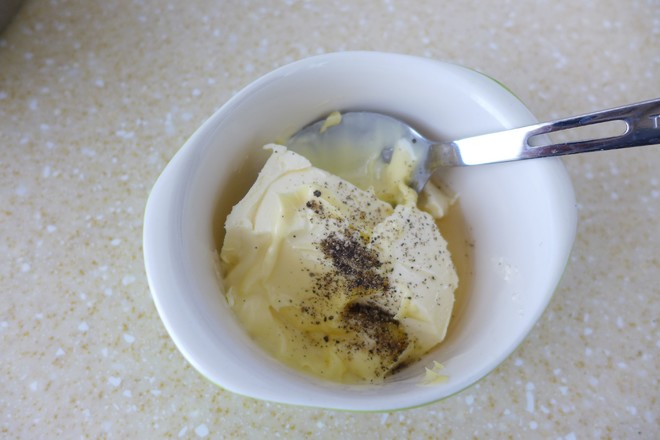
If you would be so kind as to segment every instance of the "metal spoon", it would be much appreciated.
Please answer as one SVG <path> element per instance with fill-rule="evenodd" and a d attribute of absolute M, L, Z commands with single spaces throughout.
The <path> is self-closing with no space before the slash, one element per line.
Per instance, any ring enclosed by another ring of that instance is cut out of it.
<path fill-rule="evenodd" d="M 339 175 L 357 185 L 363 187 L 368 186 L 369 176 L 389 163 L 395 143 L 401 139 L 407 139 L 412 147 L 416 160 L 409 185 L 419 193 L 433 173 L 441 167 L 467 166 L 614 149 L 660 144 L 660 98 L 564 119 L 446 142 L 436 142 L 426 139 L 408 125 L 393 117 L 371 112 L 348 112 L 341 115 L 341 123 L 329 126 L 325 119 L 306 126 L 287 141 L 287 147 L 294 151 L 307 156 L 314 165 Z M 563 143 L 534 145 L 532 139 L 539 135 L 605 123 L 620 121 L 626 124 L 621 134 Z"/>

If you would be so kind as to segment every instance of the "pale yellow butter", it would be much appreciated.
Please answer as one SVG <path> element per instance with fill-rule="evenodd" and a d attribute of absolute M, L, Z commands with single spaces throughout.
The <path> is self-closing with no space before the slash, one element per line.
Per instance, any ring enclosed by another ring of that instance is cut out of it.
<path fill-rule="evenodd" d="M 443 365 L 436 361 L 433 361 L 433 366 L 425 368 L 425 374 L 419 383 L 419 385 L 430 386 L 438 385 L 447 382 L 449 378 L 448 376 L 442 374 L 442 370 L 445 369 Z"/>
<path fill-rule="evenodd" d="M 378 382 L 397 369 L 417 359 L 444 339 L 451 313 L 458 280 L 445 241 L 440 234 L 432 215 L 417 208 L 417 194 L 405 185 L 405 173 L 410 167 L 403 149 L 396 148 L 390 168 L 377 183 L 382 200 L 371 190 L 361 190 L 348 182 L 312 166 L 306 158 L 277 145 L 269 145 L 272 154 L 248 194 L 234 207 L 225 224 L 226 234 L 221 253 L 221 265 L 229 303 L 253 339 L 273 356 L 293 367 L 331 380 L 343 382 Z M 434 190 L 425 194 L 426 199 L 443 198 L 443 194 Z M 445 206 L 447 202 L 435 201 L 432 206 Z"/>

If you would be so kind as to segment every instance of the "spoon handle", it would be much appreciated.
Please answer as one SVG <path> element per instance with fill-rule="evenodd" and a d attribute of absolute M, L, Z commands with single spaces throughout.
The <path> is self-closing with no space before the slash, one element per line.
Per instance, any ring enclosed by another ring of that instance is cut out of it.
<path fill-rule="evenodd" d="M 607 150 L 656 144 L 660 144 L 660 98 L 549 122 L 545 122 L 511 130 L 458 140 L 450 143 L 457 153 L 463 166 L 544 157 L 556 156 L 595 151 Z M 549 144 L 533 145 L 530 141 L 537 136 L 545 134 L 563 131 L 621 120 L 625 125 L 625 131 L 620 134 L 577 141 Z M 485 144 L 491 148 L 485 149 Z"/>

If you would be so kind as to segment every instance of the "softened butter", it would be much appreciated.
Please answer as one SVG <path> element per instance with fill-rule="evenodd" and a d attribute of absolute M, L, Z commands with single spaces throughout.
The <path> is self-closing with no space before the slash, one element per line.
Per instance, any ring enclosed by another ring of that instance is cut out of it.
<path fill-rule="evenodd" d="M 406 172 L 393 168 L 388 172 L 389 184 L 380 181 L 379 193 L 387 195 L 387 202 L 378 198 L 373 190 L 362 190 L 342 179 L 312 166 L 306 158 L 278 145 L 270 144 L 272 153 L 250 191 L 232 210 L 225 223 L 226 234 L 221 253 L 221 263 L 228 302 L 253 339 L 274 357 L 295 368 L 327 379 L 346 383 L 377 382 L 417 359 L 444 339 L 451 313 L 458 280 L 446 244 L 438 229 L 433 215 L 417 207 L 417 194 L 400 181 Z M 445 195 L 435 187 L 423 193 L 424 205 L 437 216 L 446 206 Z M 409 167 L 408 161 L 395 159 L 390 165 Z"/>

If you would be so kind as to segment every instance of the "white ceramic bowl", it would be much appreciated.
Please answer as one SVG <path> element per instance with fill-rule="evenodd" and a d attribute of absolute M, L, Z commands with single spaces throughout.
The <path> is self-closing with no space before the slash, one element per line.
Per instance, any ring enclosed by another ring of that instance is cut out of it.
<path fill-rule="evenodd" d="M 430 138 L 450 139 L 533 123 L 536 119 L 508 90 L 492 79 L 460 66 L 410 56 L 369 52 L 346 52 L 312 57 L 277 69 L 244 88 L 208 119 L 173 158 L 153 188 L 146 209 L 144 227 L 144 255 L 149 284 L 158 312 L 177 347 L 195 368 L 213 382 L 230 391 L 265 400 L 320 407 L 372 411 L 412 407 L 436 401 L 470 386 L 498 366 L 522 341 L 548 304 L 566 265 L 575 234 L 576 216 L 573 189 L 564 167 L 557 158 L 448 170 L 440 177 L 459 197 L 458 222 L 448 229 L 458 237 L 448 237 L 464 266 L 456 312 L 446 340 L 419 362 L 380 385 L 340 385 L 304 375 L 274 360 L 252 342 L 227 306 L 213 257 L 222 242 L 224 217 L 249 189 L 267 156 L 261 145 L 282 139 L 333 110 L 363 109 L 380 111 L 406 120 Z M 419 379 L 434 359 L 443 364 L 447 382 L 432 386 L 422 386 Z"/>

